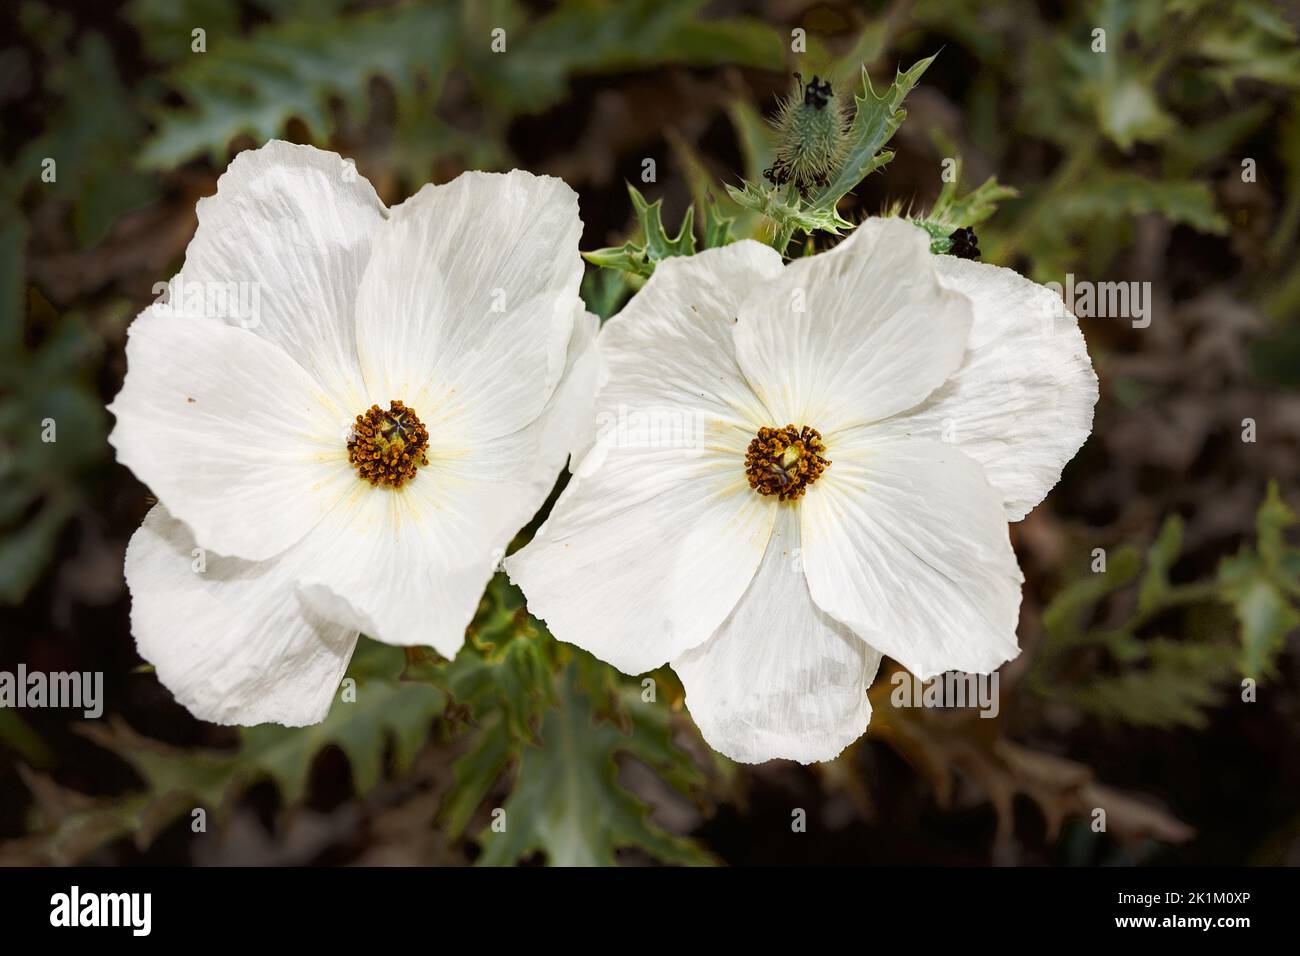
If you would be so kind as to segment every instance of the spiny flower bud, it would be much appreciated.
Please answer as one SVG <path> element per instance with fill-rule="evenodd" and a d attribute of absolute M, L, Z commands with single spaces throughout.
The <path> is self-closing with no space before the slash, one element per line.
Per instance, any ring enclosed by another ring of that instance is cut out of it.
<path fill-rule="evenodd" d="M 830 176 L 842 162 L 845 153 L 847 124 L 844 106 L 833 90 L 830 80 L 823 81 L 816 75 L 806 85 L 800 74 L 796 73 L 794 90 L 790 96 L 783 99 L 774 124 L 777 130 L 777 147 L 774 162 L 763 174 L 770 182 L 777 186 L 793 182 L 801 194 L 815 186 L 826 186 Z"/>

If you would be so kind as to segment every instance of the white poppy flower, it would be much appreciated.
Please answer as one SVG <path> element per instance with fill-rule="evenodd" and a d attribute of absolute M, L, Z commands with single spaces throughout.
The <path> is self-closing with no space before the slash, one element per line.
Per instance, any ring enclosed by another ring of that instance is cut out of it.
<path fill-rule="evenodd" d="M 1056 295 L 1008 270 L 929 252 L 927 235 L 901 220 L 875 218 L 830 252 L 785 264 L 773 250 L 752 240 L 660 263 L 651 279 L 598 338 L 604 381 L 596 401 L 597 438 L 535 540 L 507 561 L 507 569 L 553 633 L 633 675 L 670 662 L 687 688 L 686 703 L 708 743 L 745 763 L 781 757 L 807 762 L 831 759 L 863 732 L 871 715 L 866 693 L 884 652 L 924 679 L 951 669 L 987 673 L 1018 653 L 1016 631 L 1022 579 L 1007 529 L 1045 496 L 1089 433 L 1098 387 L 1080 331 Z"/>
<path fill-rule="evenodd" d="M 125 563 L 137 646 L 175 697 L 200 718 L 219 723 L 303 725 L 323 720 L 360 633 L 396 645 L 426 644 L 454 657 L 489 578 L 512 535 L 537 511 L 561 468 L 577 424 L 589 421 L 597 320 L 581 308 L 578 198 L 561 180 L 524 173 L 468 173 L 386 210 L 369 183 L 337 154 L 274 141 L 235 158 L 212 196 L 198 203 L 199 226 L 166 301 L 143 312 L 129 329 L 126 382 L 112 405 L 116 454 L 160 499 L 130 543 Z"/>

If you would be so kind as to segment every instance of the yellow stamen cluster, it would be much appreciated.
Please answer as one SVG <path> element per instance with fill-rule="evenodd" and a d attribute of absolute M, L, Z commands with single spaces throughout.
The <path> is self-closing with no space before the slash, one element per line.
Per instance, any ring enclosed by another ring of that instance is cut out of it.
<path fill-rule="evenodd" d="M 775 495 L 782 501 L 798 499 L 832 462 L 821 455 L 826 449 L 819 432 L 807 426 L 799 428 L 792 424 L 782 428 L 762 427 L 749 445 L 746 456 L 746 473 L 751 488 L 763 495 Z"/>
<path fill-rule="evenodd" d="M 375 405 L 362 415 L 357 415 L 347 441 L 349 461 L 356 467 L 360 477 L 374 486 L 382 484 L 396 488 L 414 477 L 419 466 L 427 465 L 428 431 L 414 411 L 398 400 L 393 400 L 386 411 Z"/>

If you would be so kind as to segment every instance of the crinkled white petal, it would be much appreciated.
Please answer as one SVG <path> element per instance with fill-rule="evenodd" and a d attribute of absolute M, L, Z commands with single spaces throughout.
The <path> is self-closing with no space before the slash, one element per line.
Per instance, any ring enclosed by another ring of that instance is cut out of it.
<path fill-rule="evenodd" d="M 576 194 L 560 180 L 516 170 L 506 174 L 467 172 L 446 185 L 428 186 L 394 209 L 376 238 L 374 255 L 362 281 L 358 301 L 357 342 L 371 401 L 383 405 L 398 398 L 415 410 L 432 435 L 454 433 L 454 441 L 481 442 L 515 433 L 538 419 L 560 380 L 576 312 L 583 265 L 577 248 L 581 231 Z"/>
<path fill-rule="evenodd" d="M 572 468 L 589 447 L 594 436 L 594 404 L 599 372 L 599 355 L 595 344 L 600 324 L 597 316 L 579 307 L 567 350 L 564 376 L 543 413 L 541 420 L 540 452 L 531 492 L 524 507 L 530 519 L 546 500 L 567 460 Z"/>
<path fill-rule="evenodd" d="M 271 722 L 295 727 L 316 723 L 325 718 L 357 641 L 357 629 L 331 622 L 310 608 L 295 592 L 296 571 L 314 555 L 299 547 L 272 561 L 251 562 L 198 550 L 190 531 L 159 505 L 152 509 L 128 544 L 124 571 L 131 594 L 131 625 L 140 655 L 155 666 L 157 677 L 194 716 L 214 723 L 248 725 Z"/>
<path fill-rule="evenodd" d="M 316 556 L 298 577 L 304 596 L 328 618 L 344 622 L 375 639 L 394 645 L 430 645 L 449 659 L 457 654 L 485 587 L 515 529 L 504 526 L 515 521 L 518 506 L 512 503 L 526 487 L 476 481 L 432 461 L 399 488 L 373 487 L 358 480 L 340 502 L 301 544 Z"/>
<path fill-rule="evenodd" d="M 748 239 L 692 256 L 669 258 L 658 265 L 653 275 L 622 311 L 602 327 L 599 344 L 602 367 L 602 386 L 597 398 L 597 438 L 616 431 L 621 443 L 718 443 L 747 445 L 759 426 L 769 424 L 767 412 L 744 377 L 735 355 L 736 317 L 742 303 L 756 286 L 781 274 L 781 259 L 774 249 Z"/>
<path fill-rule="evenodd" d="M 154 305 L 130 326 L 126 352 L 128 370 L 122 389 L 109 409 L 118 419 L 109 439 L 121 461 L 155 492 L 171 513 L 191 527 L 200 545 L 220 553 L 251 560 L 269 559 L 302 538 L 358 479 L 347 460 L 344 428 L 347 417 L 315 380 L 276 345 L 252 332 L 220 323 L 178 317 Z"/>
<path fill-rule="evenodd" d="M 500 531 L 492 537 L 489 550 L 500 558 L 520 528 L 533 519 L 552 491 L 567 461 L 574 461 L 593 430 L 593 405 L 598 371 L 595 344 L 600 319 L 579 306 L 566 355 L 565 373 L 539 419 L 522 431 L 465 450 L 464 454 L 445 458 L 440 462 L 445 474 L 459 476 L 478 484 L 482 495 L 476 499 L 485 512 L 479 520 L 484 524 L 500 524 Z M 502 479 L 489 486 L 484 479 L 494 474 Z"/>
<path fill-rule="evenodd" d="M 771 414 L 768 425 L 808 425 L 822 432 L 883 419 L 914 406 L 942 384 L 960 365 L 973 317 L 969 299 L 940 285 L 926 233 L 900 219 L 868 219 L 832 251 L 792 261 L 776 279 L 760 285 L 742 305 L 736 332 L 737 356 L 746 377 Z"/>
<path fill-rule="evenodd" d="M 556 638 L 575 644 L 630 675 L 648 671 L 706 639 L 731 610 L 754 574 L 769 536 L 775 509 L 773 502 L 753 493 L 745 482 L 742 465 L 670 450 L 635 450 L 597 445 L 583 462 L 532 542 L 505 561 L 508 573 L 526 594 L 531 612 L 545 621 Z M 602 461 L 588 472 L 597 455 Z"/>
<path fill-rule="evenodd" d="M 1008 269 L 947 256 L 935 257 L 941 279 L 947 287 L 969 296 L 976 315 L 963 364 L 951 378 L 920 405 L 879 424 L 892 434 L 909 435 L 952 443 L 981 464 L 991 484 L 1000 492 L 1008 520 L 1019 520 L 1044 498 L 1090 433 L 1099 388 L 1077 320 L 1066 311 L 1058 295 Z"/>
<path fill-rule="evenodd" d="M 1023 578 L 1012 550 L 1000 499 L 978 464 L 951 446 L 919 440 L 896 439 L 869 426 L 828 440 L 826 456 L 833 462 L 800 500 L 804 562 L 812 595 L 819 606 L 853 629 L 862 639 L 925 680 L 948 669 L 987 674 L 1018 653 L 1016 633 Z"/>
<path fill-rule="evenodd" d="M 666 260 L 628 306 L 600 330 L 599 360 L 607 377 L 597 397 L 596 440 L 533 542 L 505 562 L 508 572 L 527 595 L 531 611 L 546 621 L 556 638 L 578 645 L 629 674 L 650 670 L 709 637 L 735 606 L 761 560 L 774 517 L 775 503 L 750 491 L 744 471 L 744 451 L 760 422 L 753 419 L 763 411 L 735 365 L 731 335 L 736 307 L 753 283 L 780 270 L 779 256 L 757 243 L 744 242 L 691 257 Z"/>
<path fill-rule="evenodd" d="M 339 155 L 309 147 L 275 140 L 258 149 L 239 153 L 219 180 L 216 194 L 201 200 L 196 208 L 199 224 L 179 276 L 171 282 L 169 306 L 189 316 L 199 314 L 249 329 L 285 350 L 343 406 L 358 409 L 364 395 L 356 349 L 355 320 L 357 292 L 370 255 L 373 235 L 388 215 L 370 183 Z"/>
<path fill-rule="evenodd" d="M 397 208 L 376 236 L 373 257 L 363 278 L 358 301 L 357 342 L 370 403 L 406 402 L 429 429 L 428 463 L 398 490 L 357 483 L 306 541 L 321 557 L 302 577 L 304 592 L 323 612 L 389 644 L 429 644 L 448 657 L 456 655 L 486 584 L 514 533 L 532 516 L 559 470 L 582 411 L 581 395 L 565 392 L 566 357 L 580 310 L 578 290 L 582 267 L 577 248 L 581 229 L 575 193 L 558 180 L 517 171 L 507 174 L 466 173 L 446 186 L 428 187 Z M 584 316 L 579 346 L 592 336 Z M 547 414 L 563 403 L 563 416 Z"/>
<path fill-rule="evenodd" d="M 737 606 L 711 639 L 671 661 L 686 690 L 686 703 L 704 738 L 714 749 L 735 760 L 750 764 L 782 757 L 808 763 L 832 759 L 864 732 L 872 712 L 866 693 L 882 656 L 813 603 L 800 559 L 799 524 L 795 507 L 782 506 L 759 571 Z"/>

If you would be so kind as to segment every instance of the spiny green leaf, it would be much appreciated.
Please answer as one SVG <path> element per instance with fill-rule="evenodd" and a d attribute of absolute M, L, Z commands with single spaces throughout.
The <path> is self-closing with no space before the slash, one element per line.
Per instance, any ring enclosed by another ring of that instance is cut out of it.
<path fill-rule="evenodd" d="M 1179 555 L 1182 543 L 1183 523 L 1179 516 L 1171 515 L 1166 520 L 1154 544 L 1148 553 L 1147 567 L 1140 586 L 1138 609 L 1140 613 L 1150 613 L 1161 605 L 1170 588 L 1169 571 Z"/>
<path fill-rule="evenodd" d="M 720 210 L 717 202 L 710 196 L 705 202 L 703 216 L 704 226 L 703 249 L 719 248 L 734 241 L 732 230 L 737 218 L 723 215 Z"/>
<path fill-rule="evenodd" d="M 169 65 L 192 55 L 192 30 L 202 27 L 210 38 L 234 36 L 240 32 L 241 11 L 239 5 L 223 0 L 129 0 L 124 9 L 127 18 L 134 25 L 138 37 L 148 57 L 156 63 Z"/>
<path fill-rule="evenodd" d="M 638 190 L 629 183 L 628 191 L 645 240 L 647 253 L 653 264 L 672 256 L 688 256 L 695 253 L 695 239 L 693 231 L 694 206 L 688 207 L 676 236 L 669 238 L 662 221 L 662 198 L 650 204 Z"/>
<path fill-rule="evenodd" d="M 648 277 L 653 274 L 653 265 L 650 261 L 645 246 L 629 240 L 620 246 L 604 248 L 582 253 L 584 259 L 600 268 L 620 271 L 643 277 Z"/>
<path fill-rule="evenodd" d="M 1002 200 L 1019 196 L 1017 189 L 999 184 L 995 176 L 991 176 L 975 189 L 963 195 L 959 194 L 962 181 L 962 163 L 953 143 L 941 134 L 935 134 L 941 148 L 953 162 L 951 179 L 946 179 L 932 208 L 924 217 L 912 221 L 931 235 L 931 253 L 947 255 L 952 245 L 951 234 L 959 228 L 972 227 L 983 222 L 993 214 Z"/>
<path fill-rule="evenodd" d="M 26 232 L 11 208 L 0 229 L 0 387 L 5 399 L 0 405 L 0 603 L 21 603 L 49 564 L 59 534 L 83 497 L 76 479 L 108 456 L 105 443 L 106 415 L 93 384 L 92 371 L 103 344 L 78 315 L 60 315 L 37 293 L 24 297 Z M 23 333 L 29 315 L 40 342 L 31 349 L 23 348 Z M 45 441 L 47 428 L 52 428 L 54 441 Z M 6 199 L 0 198 L 0 213 L 9 205 Z"/>
<path fill-rule="evenodd" d="M 452 764 L 453 779 L 440 811 L 440 819 L 449 839 L 459 838 L 498 780 L 518 753 L 519 745 L 506 728 L 504 721 L 495 716 L 479 729 L 470 748 Z"/>
<path fill-rule="evenodd" d="M 779 251 L 783 251 L 790 235 L 797 229 L 806 232 L 821 231 L 836 234 L 849 225 L 834 210 L 816 209 L 804 204 L 793 187 L 746 182 L 742 189 L 726 184 L 727 194 L 738 204 L 761 215 L 776 225 L 778 235 L 785 234 L 785 240 L 772 243 Z"/>
<path fill-rule="evenodd" d="M 525 24 L 521 11 L 509 4 L 505 17 L 495 10 L 490 25 L 478 14 L 472 43 L 482 50 L 470 63 L 470 75 L 495 109 L 510 113 L 541 111 L 563 99 L 569 75 L 636 70 L 670 62 L 698 66 L 726 64 L 778 70 L 784 61 L 786 37 L 782 31 L 753 18 L 737 17 L 711 21 L 700 14 L 705 0 L 569 0 L 535 23 Z M 487 46 L 485 29 L 500 26 L 506 30 L 506 52 L 494 55 Z M 475 16 L 475 5 L 469 5 L 470 15 Z"/>
<path fill-rule="evenodd" d="M 940 202 L 932 213 L 955 229 L 961 227 L 972 227 L 983 222 L 996 212 L 999 203 L 1006 199 L 1018 197 L 1019 193 L 1017 189 L 999 183 L 995 176 L 991 176 L 978 187 L 962 196 L 954 196 L 950 199 L 941 195 Z"/>
<path fill-rule="evenodd" d="M 337 745 L 348 756 L 357 793 L 368 792 L 381 780 L 386 745 L 392 741 L 395 771 L 405 771 L 430 732 L 433 719 L 444 711 L 448 699 L 444 691 L 426 684 L 399 680 L 405 663 L 404 649 L 361 639 L 346 675 L 356 681 L 356 701 L 337 700 L 323 723 L 296 729 L 269 724 L 242 729 L 240 746 L 235 751 L 180 750 L 141 737 L 119 722 L 108 729 L 87 725 L 85 734 L 133 765 L 155 799 L 180 792 L 219 812 L 236 796 L 258 780 L 271 779 L 277 784 L 286 803 L 297 803 L 304 795 L 313 758 L 326 746 Z"/>
<path fill-rule="evenodd" d="M 547 665 L 535 640 L 524 637 L 516 637 L 495 651 L 483 653 L 468 649 L 459 654 L 456 659 L 445 667 L 439 680 L 446 688 L 456 703 L 468 708 L 472 717 L 483 720 L 491 713 L 499 713 L 512 735 L 529 739 L 534 731 L 532 726 L 546 701 L 544 690 L 548 678 Z"/>
<path fill-rule="evenodd" d="M 1116 550 L 1109 558 L 1105 572 L 1089 573 L 1057 593 L 1043 611 L 1043 621 L 1050 637 L 1054 640 L 1069 642 L 1076 640 L 1083 635 L 1083 614 L 1107 595 L 1118 590 L 1136 578 L 1141 563 L 1138 551 L 1130 546 Z"/>
<path fill-rule="evenodd" d="M 1054 201 L 1053 210 L 1056 216 L 1074 223 L 1094 222 L 1098 219 L 1125 219 L 1149 213 L 1161 213 L 1174 223 L 1185 223 L 1202 232 L 1220 234 L 1227 232 L 1228 224 L 1216 207 L 1213 192 L 1205 183 L 1185 180 L 1153 180 L 1136 173 L 1124 172 L 1103 172 L 1086 180 L 1067 194 Z"/>
<path fill-rule="evenodd" d="M 1000 201 L 1020 195 L 1016 189 L 998 183 L 996 176 L 991 176 L 973 190 L 962 194 L 964 164 L 955 143 L 944 133 L 936 131 L 933 138 L 946 159 L 952 159 L 951 176 L 945 179 L 934 204 L 924 220 L 947 230 L 946 235 L 959 228 L 973 227 L 982 223 L 996 211 Z"/>
<path fill-rule="evenodd" d="M 861 70 L 863 94 L 855 97 L 857 109 L 846 137 L 847 148 L 841 163 L 827 184 L 806 200 L 792 184 L 781 186 L 761 182 L 753 175 L 740 187 L 726 185 L 727 193 L 734 202 L 770 221 L 772 225 L 771 245 L 783 254 L 796 231 L 838 234 L 854 225 L 837 212 L 837 203 L 869 173 L 886 165 L 894 154 L 884 147 L 907 115 L 900 105 L 935 57 L 931 56 L 915 64 L 905 72 L 900 71 L 888 90 L 881 97 L 875 93 L 865 67 Z M 745 153 L 770 152 L 772 138 L 747 129 L 753 122 L 744 109 L 732 109 L 733 119 L 742 133 L 742 142 L 750 141 Z"/>
<path fill-rule="evenodd" d="M 1274 482 L 1257 516 L 1258 545 L 1221 562 L 1215 581 L 1173 585 L 1168 575 L 1180 552 L 1183 526 L 1177 515 L 1168 517 L 1150 550 L 1134 613 L 1120 625 L 1084 630 L 1087 616 L 1103 597 L 1136 576 L 1136 553 L 1128 548 L 1111 558 L 1111 569 L 1122 572 L 1114 581 L 1103 580 L 1110 575 L 1091 575 L 1062 590 L 1043 613 L 1049 638 L 1036 662 L 1031 684 L 1038 692 L 1069 700 L 1097 717 L 1140 726 L 1204 726 L 1206 709 L 1217 702 L 1234 658 L 1242 675 L 1260 680 L 1276 674 L 1276 659 L 1286 636 L 1300 626 L 1300 615 L 1288 595 L 1300 596 L 1300 550 L 1289 545 L 1284 532 L 1298 520 L 1281 499 Z M 1172 608 L 1195 605 L 1201 633 L 1178 640 L 1162 637 L 1141 638 L 1142 630 Z M 1075 670 L 1068 663 L 1078 649 L 1101 649 L 1114 668 L 1083 679 L 1064 677 Z M 1237 648 L 1220 638 L 1230 605 L 1241 631 Z"/>
<path fill-rule="evenodd" d="M 1300 550 L 1286 542 L 1285 531 L 1297 524 L 1297 517 L 1281 498 L 1276 482 L 1270 482 L 1265 499 L 1258 512 L 1256 522 L 1258 542 L 1254 553 L 1249 548 L 1220 563 L 1218 580 L 1227 598 L 1232 604 L 1241 628 L 1238 664 L 1241 674 L 1258 680 L 1276 675 L 1276 659 L 1287 635 L 1300 626 L 1300 611 L 1294 606 L 1293 599 L 1300 598 Z"/>
<path fill-rule="evenodd" d="M 1126 667 L 1117 675 L 1105 675 L 1072 692 L 1069 698 L 1090 713 L 1129 725 L 1168 728 L 1177 726 L 1202 727 L 1208 722 L 1204 712 L 1221 698 L 1222 673 L 1231 660 L 1231 650 L 1221 645 L 1163 638 L 1153 638 L 1142 643 L 1145 651 L 1143 666 Z"/>
<path fill-rule="evenodd" d="M 1297 550 L 1288 546 L 1284 536 L 1287 529 L 1296 525 L 1300 520 L 1285 502 L 1281 498 L 1277 482 L 1272 480 L 1268 486 L 1265 499 L 1257 513 L 1256 526 L 1259 543 L 1259 551 L 1270 569 L 1277 571 L 1287 554 Z"/>
<path fill-rule="evenodd" d="M 184 795 L 219 813 L 223 811 L 229 799 L 251 782 L 250 777 L 239 773 L 237 755 L 233 752 L 197 749 L 182 750 L 139 735 L 119 719 L 113 718 L 107 724 L 87 723 L 78 729 L 81 734 L 126 761 L 145 781 L 144 797 L 151 802 L 168 801 L 177 795 Z"/>
<path fill-rule="evenodd" d="M 1238 666 L 1242 675 L 1258 680 L 1276 675 L 1276 659 L 1286 636 L 1300 626 L 1300 613 L 1292 606 L 1256 557 L 1245 554 L 1224 560 L 1220 566 L 1220 581 L 1231 600 L 1241 628 Z"/>
<path fill-rule="evenodd" d="M 74 865 L 107 844 L 121 837 L 133 837 L 137 846 L 144 850 L 173 819 L 187 809 L 178 800 L 156 801 L 141 792 L 123 797 L 95 798 L 67 789 L 52 779 L 20 764 L 17 770 L 33 796 L 28 837 L 0 843 L 0 866 L 21 865 Z"/>
<path fill-rule="evenodd" d="M 581 296 L 588 309 L 595 314 L 603 321 L 616 313 L 624 301 L 630 288 L 630 284 L 623 270 L 615 268 L 599 268 L 585 271 L 581 291 Z"/>
<path fill-rule="evenodd" d="M 639 226 L 641 242 L 629 241 L 618 247 L 610 247 L 583 253 L 584 258 L 595 265 L 622 271 L 645 277 L 651 275 L 658 263 L 669 257 L 694 255 L 696 247 L 694 228 L 694 205 L 688 207 L 676 236 L 670 238 L 662 222 L 662 198 L 649 204 L 643 195 L 629 182 L 627 188 Z"/>
<path fill-rule="evenodd" d="M 260 143 L 281 136 L 289 119 L 300 119 L 316 142 L 327 142 L 333 131 L 332 100 L 339 99 L 357 114 L 364 117 L 371 79 L 382 78 L 401 92 L 414 89 L 418 82 L 435 84 L 449 61 L 457 30 L 454 7 L 415 5 L 374 10 L 332 20 L 307 16 L 267 25 L 246 38 L 211 38 L 208 52 L 187 57 L 171 76 L 171 81 L 190 104 L 188 109 L 164 111 L 158 118 L 158 130 L 146 144 L 140 159 L 144 167 L 165 169 L 202 155 L 222 164 L 232 139 L 244 133 Z"/>
<path fill-rule="evenodd" d="M 1215 117 L 1200 124 L 1182 129 L 1178 136 L 1170 137 L 1163 145 L 1165 152 L 1163 167 L 1164 179 L 1186 179 L 1199 169 L 1229 155 L 1269 120 L 1273 111 L 1269 103 L 1259 102 L 1221 117 Z M 1289 149 L 1285 154 L 1291 156 Z"/>
<path fill-rule="evenodd" d="M 606 720 L 593 722 L 590 699 L 578 687 L 573 666 L 564 673 L 556 707 L 546 713 L 540 733 L 540 745 L 524 749 L 513 790 L 504 807 L 504 833 L 487 828 L 480 837 L 483 848 L 481 865 L 507 865 L 541 851 L 552 866 L 604 866 L 617 864 L 616 850 L 635 847 L 664 862 L 688 865 L 709 864 L 710 858 L 691 841 L 664 832 L 648 820 L 648 809 L 618 785 L 616 755 L 623 752 L 642 758 L 653 766 L 680 765 L 683 757 L 665 757 L 665 742 L 648 721 L 633 720 L 630 735 Z"/>
<path fill-rule="evenodd" d="M 349 759 L 355 791 L 365 794 L 381 781 L 386 742 L 392 741 L 394 770 L 399 774 L 408 769 L 429 733 L 433 719 L 444 711 L 448 700 L 444 691 L 427 684 L 399 680 L 406 661 L 403 649 L 366 640 L 359 644 L 347 675 L 356 681 L 355 701 L 337 699 L 323 723 L 307 727 L 289 728 L 268 724 L 244 729 L 240 765 L 261 771 L 277 783 L 286 802 L 295 804 L 304 796 L 312 762 L 323 747 L 336 744 Z"/>
<path fill-rule="evenodd" d="M 87 33 L 72 51 L 55 44 L 43 26 L 35 36 L 46 43 L 50 67 L 43 81 L 60 102 L 44 134 L 26 145 L 15 160 L 15 184 L 40 181 L 40 190 L 72 202 L 75 235 L 84 248 L 97 244 L 120 214 L 145 205 L 156 197 L 157 189 L 153 177 L 132 170 L 132 160 L 147 126 L 118 74 L 108 41 L 99 33 Z M 40 180 L 47 160 L 54 160 L 54 182 Z"/>
<path fill-rule="evenodd" d="M 839 170 L 825 187 L 818 191 L 809 205 L 815 210 L 833 213 L 838 202 L 871 172 L 885 164 L 892 155 L 881 152 L 907 115 L 901 104 L 934 59 L 933 55 L 916 63 L 906 71 L 899 71 L 890 87 L 880 96 L 876 95 L 864 66 L 862 70 L 863 94 L 855 97 L 857 109 L 848 134 L 848 151 Z M 836 220 L 842 228 L 852 225 L 836 216 Z"/>
<path fill-rule="evenodd" d="M 1300 88 L 1300 51 L 1296 42 L 1296 27 L 1279 15 L 1275 5 L 1254 0 L 1241 0 L 1224 8 L 1198 42 L 1196 52 L 1212 62 L 1205 72 L 1226 89 L 1244 78 L 1293 89 Z"/>
<path fill-rule="evenodd" d="M 1133 75 L 1112 78 L 1094 91 L 1095 105 L 1099 127 L 1121 150 L 1128 152 L 1138 142 L 1155 143 L 1168 137 L 1177 129 L 1178 123 L 1160 105 L 1150 81 Z"/>

